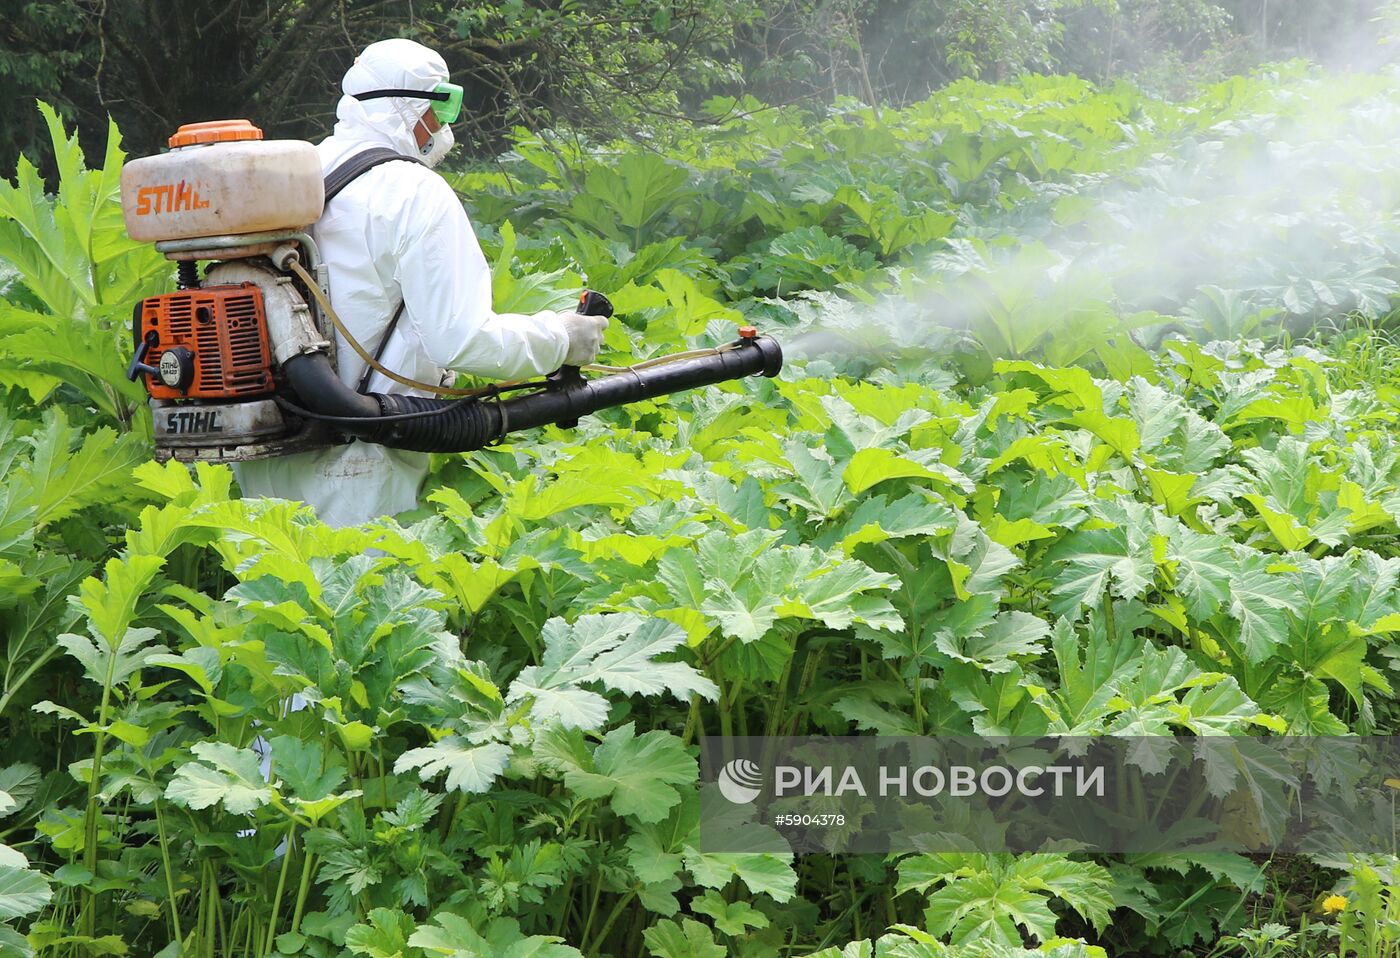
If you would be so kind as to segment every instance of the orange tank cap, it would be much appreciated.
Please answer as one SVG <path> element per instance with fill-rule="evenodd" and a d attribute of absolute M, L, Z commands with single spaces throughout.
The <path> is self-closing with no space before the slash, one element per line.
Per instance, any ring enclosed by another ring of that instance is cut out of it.
<path fill-rule="evenodd" d="M 246 119 L 233 119 L 202 122 L 182 125 L 168 140 L 171 149 L 199 144 L 263 139 L 263 131 Z"/>

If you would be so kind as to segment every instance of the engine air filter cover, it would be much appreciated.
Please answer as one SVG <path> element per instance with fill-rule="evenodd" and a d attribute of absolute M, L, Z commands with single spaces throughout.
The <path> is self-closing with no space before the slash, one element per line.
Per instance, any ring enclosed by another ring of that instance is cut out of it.
<path fill-rule="evenodd" d="M 148 361 L 160 374 L 144 376 L 149 396 L 158 399 L 247 399 L 269 395 L 273 390 L 272 366 L 262 292 L 251 282 L 184 290 L 143 300 L 136 308 L 133 319 L 134 343 L 149 343 Z"/>

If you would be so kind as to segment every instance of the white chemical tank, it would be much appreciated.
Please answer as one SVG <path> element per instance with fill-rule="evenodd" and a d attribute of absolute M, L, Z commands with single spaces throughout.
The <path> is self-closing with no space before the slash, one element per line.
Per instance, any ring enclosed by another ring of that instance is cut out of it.
<path fill-rule="evenodd" d="M 127 233 L 135 241 L 152 242 L 303 228 L 319 220 L 324 202 L 322 171 L 316 148 L 305 140 L 264 140 L 262 131 L 247 120 L 226 120 L 184 125 L 169 139 L 170 152 L 127 162 L 121 174 L 122 205 Z"/>

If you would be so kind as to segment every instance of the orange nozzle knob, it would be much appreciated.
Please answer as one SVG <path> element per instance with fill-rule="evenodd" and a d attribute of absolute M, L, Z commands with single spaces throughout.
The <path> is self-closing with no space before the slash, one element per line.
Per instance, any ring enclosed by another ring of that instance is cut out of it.
<path fill-rule="evenodd" d="M 757 337 L 758 333 L 756 327 L 750 326 L 741 326 L 738 330 L 738 334 L 741 339 L 753 339 Z"/>

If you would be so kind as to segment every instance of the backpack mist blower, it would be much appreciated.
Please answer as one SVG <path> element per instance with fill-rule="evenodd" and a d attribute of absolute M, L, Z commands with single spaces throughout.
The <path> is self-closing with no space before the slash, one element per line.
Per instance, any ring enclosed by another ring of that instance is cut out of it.
<path fill-rule="evenodd" d="M 400 449 L 427 452 L 466 452 L 492 444 L 512 432 L 554 423 L 567 428 L 600 409 L 751 375 L 777 376 L 784 362 L 778 342 L 745 326 L 730 344 L 659 357 L 628 367 L 564 367 L 538 381 L 499 384 L 471 391 L 409 380 L 384 367 L 356 341 L 330 307 L 325 266 L 307 229 L 321 217 L 324 204 L 359 174 L 385 161 L 414 161 L 387 150 L 368 150 L 351 158 L 323 179 L 317 149 L 304 141 L 268 141 L 246 120 L 183 125 L 170 140 L 171 152 L 128 162 L 122 173 L 123 212 L 129 237 L 149 243 L 178 265 L 178 291 L 145 299 L 135 306 L 132 324 L 134 352 L 127 377 L 143 381 L 151 400 L 157 459 L 230 463 L 290 454 L 358 439 Z M 368 363 L 358 391 L 341 382 L 335 368 L 335 331 Z M 363 391 L 371 370 L 442 399 Z M 611 316 L 612 308 L 604 296 L 590 291 L 580 299 L 579 312 Z M 394 329 L 395 314 L 379 348 Z"/>

